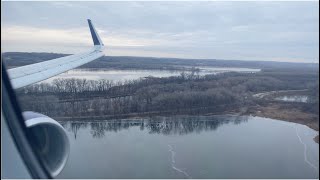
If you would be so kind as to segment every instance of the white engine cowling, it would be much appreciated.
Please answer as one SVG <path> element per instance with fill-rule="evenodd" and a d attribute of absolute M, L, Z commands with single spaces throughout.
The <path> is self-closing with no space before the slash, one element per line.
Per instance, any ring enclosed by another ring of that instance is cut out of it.
<path fill-rule="evenodd" d="M 30 111 L 25 111 L 23 114 L 25 121 L 26 126 L 33 131 L 34 136 L 34 143 L 37 147 L 36 148 L 41 155 L 43 161 L 51 176 L 55 177 L 61 172 L 65 165 L 69 156 L 70 146 L 69 140 L 65 130 L 58 122 L 49 117 L 42 114 Z"/>

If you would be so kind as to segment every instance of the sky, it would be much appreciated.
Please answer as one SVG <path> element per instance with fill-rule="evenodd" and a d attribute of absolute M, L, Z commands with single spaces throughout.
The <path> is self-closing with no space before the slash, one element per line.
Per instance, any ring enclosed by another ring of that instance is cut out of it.
<path fill-rule="evenodd" d="M 254 1 L 239 2 L 213 1 L 162 2 L 124 1 L 114 2 L 110 1 L 106 2 L 65 2 L 61 1 L 47 2 L 27 2 L 21 1 L 17 2 L 1 1 L 1 46 L 2 52 L 36 52 L 75 53 L 85 51 L 93 45 L 86 19 L 90 18 L 98 31 L 106 47 L 106 54 L 112 56 L 136 56 L 202 59 L 251 60 L 319 63 L 319 1 L 292 2 L 282 1 L 276 2 L 266 1 L 262 2 Z"/>

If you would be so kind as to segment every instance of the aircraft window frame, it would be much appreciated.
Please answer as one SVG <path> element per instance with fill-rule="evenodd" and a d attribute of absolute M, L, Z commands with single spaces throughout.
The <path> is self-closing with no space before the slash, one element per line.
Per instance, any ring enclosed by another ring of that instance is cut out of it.
<path fill-rule="evenodd" d="M 49 179 L 53 179 L 41 159 L 41 157 L 34 148 L 32 139 L 33 135 L 31 131 L 26 127 L 23 116 L 22 117 L 22 112 L 13 89 L 8 75 L 7 70 L 2 60 L 1 62 L 2 70 L 1 86 L 2 112 L 5 119 L 4 123 L 6 123 L 15 145 L 29 172 L 31 177 L 39 179 L 40 178 Z"/>

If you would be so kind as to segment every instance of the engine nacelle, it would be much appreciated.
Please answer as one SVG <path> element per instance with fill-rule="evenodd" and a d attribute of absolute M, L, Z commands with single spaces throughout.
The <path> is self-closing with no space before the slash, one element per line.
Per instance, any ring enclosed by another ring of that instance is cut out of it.
<path fill-rule="evenodd" d="M 69 156 L 70 146 L 69 140 L 65 130 L 58 122 L 49 117 L 42 114 L 30 111 L 25 111 L 23 114 L 25 121 L 26 126 L 33 131 L 34 136 L 34 143 L 37 147 L 36 148 L 41 155 L 43 161 L 46 167 L 50 171 L 51 176 L 55 177 L 61 172 L 65 165 Z"/>

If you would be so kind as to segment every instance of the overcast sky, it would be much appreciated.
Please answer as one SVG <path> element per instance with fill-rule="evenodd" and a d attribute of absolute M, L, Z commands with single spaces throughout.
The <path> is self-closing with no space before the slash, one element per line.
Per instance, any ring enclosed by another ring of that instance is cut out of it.
<path fill-rule="evenodd" d="M 106 46 L 106 55 L 119 56 L 138 56 L 161 57 L 196 58 L 247 60 L 262 60 L 304 62 L 319 62 L 319 2 L 311 2 L 142 2 L 2 2 L 1 31 L 2 52 L 14 51 L 39 52 L 76 53 L 90 47 L 92 42 L 86 19 L 91 18 Z"/>

